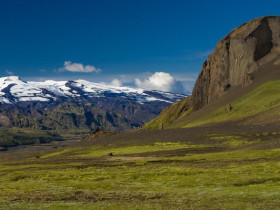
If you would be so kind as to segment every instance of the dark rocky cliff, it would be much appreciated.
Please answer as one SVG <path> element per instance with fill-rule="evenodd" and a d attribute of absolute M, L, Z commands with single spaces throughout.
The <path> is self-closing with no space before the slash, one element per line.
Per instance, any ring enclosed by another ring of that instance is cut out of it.
<path fill-rule="evenodd" d="M 254 81 L 259 80 L 260 75 L 264 76 L 265 71 L 280 65 L 280 16 L 267 16 L 252 20 L 234 29 L 226 36 L 218 42 L 214 50 L 203 64 L 202 69 L 197 79 L 191 96 L 169 107 L 162 112 L 161 115 L 145 125 L 145 128 L 156 129 L 161 125 L 167 127 L 175 122 L 180 123 L 187 119 L 193 119 L 206 113 L 210 110 L 208 105 L 216 104 L 212 102 L 218 102 L 221 97 L 231 90 L 237 90 L 242 94 L 243 90 L 251 84 L 255 85 Z M 203 112 L 203 107 L 206 107 Z"/>
<path fill-rule="evenodd" d="M 200 73 L 195 84 L 191 98 L 191 103 L 195 111 L 213 102 L 223 95 L 231 88 L 235 86 L 245 87 L 253 81 L 252 73 L 256 72 L 263 65 L 269 62 L 276 62 L 280 58 L 279 54 L 280 34 L 280 16 L 269 16 L 255 19 L 247 23 L 240 26 L 232 31 L 228 35 L 218 42 L 213 52 L 204 63 Z"/>

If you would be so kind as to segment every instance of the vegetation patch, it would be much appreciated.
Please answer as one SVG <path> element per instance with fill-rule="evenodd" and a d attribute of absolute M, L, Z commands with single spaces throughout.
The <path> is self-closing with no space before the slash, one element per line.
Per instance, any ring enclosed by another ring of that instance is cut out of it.
<path fill-rule="evenodd" d="M 233 134 L 224 135 L 222 134 L 206 134 L 204 143 L 184 142 L 175 140 L 165 141 L 155 140 L 150 144 L 123 146 L 116 144 L 104 146 L 97 145 L 61 148 L 54 152 L 43 155 L 39 159 L 34 157 L 13 161 L 5 161 L 0 164 L 0 209 L 36 209 L 40 208 L 57 209 L 69 208 L 74 209 L 182 209 L 186 208 L 195 209 L 277 209 L 280 204 L 280 148 L 256 150 L 247 143 L 253 141 L 255 145 L 262 144 L 263 140 L 252 139 L 243 135 Z M 272 141 L 278 142 L 278 135 L 271 135 Z M 247 146 L 244 150 L 244 141 Z"/>

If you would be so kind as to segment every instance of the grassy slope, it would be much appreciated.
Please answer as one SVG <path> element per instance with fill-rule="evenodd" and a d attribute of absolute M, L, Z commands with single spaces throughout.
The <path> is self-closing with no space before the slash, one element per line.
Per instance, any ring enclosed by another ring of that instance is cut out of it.
<path fill-rule="evenodd" d="M 259 116 L 263 117 L 256 117 L 254 122 L 250 122 L 255 124 L 257 119 L 263 118 L 263 123 L 271 117 L 271 116 L 280 115 L 278 108 L 280 103 L 280 80 L 271 81 L 264 84 L 247 94 L 243 96 L 239 99 L 231 103 L 232 109 L 231 113 L 227 111 L 225 106 L 218 109 L 200 118 L 172 125 L 171 128 L 190 127 L 204 124 L 236 120 L 248 117 Z"/>
<path fill-rule="evenodd" d="M 243 134 L 222 135 L 218 134 L 211 134 L 200 137 L 214 142 L 210 143 L 181 142 L 176 141 L 166 142 L 155 140 L 148 144 L 141 144 L 130 146 L 121 146 L 116 143 L 110 146 L 95 145 L 83 147 L 64 148 L 53 153 L 42 155 L 40 159 L 32 158 L 14 162 L 0 162 L 0 208 L 27 209 L 49 208 L 58 209 L 68 208 L 77 209 L 184 209 L 246 209 L 277 209 L 280 205 L 280 149 L 276 147 L 275 149 L 264 148 L 256 150 L 259 145 L 271 143 L 276 145 L 280 136 L 279 132 L 253 135 Z M 209 148 L 222 148 L 223 151 L 209 152 Z M 175 152 L 184 149 L 185 155 Z M 113 152 L 114 156 L 107 156 L 108 152 Z"/>
<path fill-rule="evenodd" d="M 169 125 L 175 120 L 179 118 L 180 117 L 185 116 L 191 112 L 193 110 L 188 106 L 189 97 L 187 97 L 182 100 L 170 106 L 163 110 L 161 114 L 157 117 L 149 122 L 145 124 L 144 128 L 149 129 L 157 129 L 159 128 L 161 124 L 165 127 Z"/>

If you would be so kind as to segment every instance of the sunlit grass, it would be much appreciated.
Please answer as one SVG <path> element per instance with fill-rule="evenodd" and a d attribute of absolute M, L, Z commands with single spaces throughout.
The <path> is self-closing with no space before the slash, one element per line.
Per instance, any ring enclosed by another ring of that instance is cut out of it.
<path fill-rule="evenodd" d="M 224 144 L 225 142 L 242 141 L 240 136 L 223 136 L 211 135 L 212 140 L 221 142 L 215 146 L 225 146 L 231 151 L 215 152 L 207 152 L 208 145 L 196 145 L 178 142 L 156 142 L 149 145 L 105 148 L 100 146 L 78 147 L 72 147 L 61 149 L 56 152 L 44 155 L 39 158 L 30 158 L 23 160 L 1 163 L 0 168 L 0 208 L 23 209 L 21 208 L 32 209 L 44 208 L 59 209 L 67 208 L 74 209 L 215 209 L 277 209 L 280 204 L 280 149 L 253 150 L 249 149 L 233 149 L 241 145 Z M 171 152 L 180 149 L 190 150 L 199 148 L 203 154 L 187 153 L 183 156 L 171 156 L 157 155 L 153 156 L 154 152 Z M 108 156 L 108 152 L 112 152 L 115 156 Z"/>
<path fill-rule="evenodd" d="M 56 152 L 51 153 L 47 154 L 41 156 L 41 158 L 47 158 L 57 156 L 68 155 L 66 156 L 88 157 L 99 157 L 108 155 L 109 153 L 113 153 L 113 155 L 117 155 L 134 154 L 149 152 L 163 151 L 170 150 L 182 149 L 195 148 L 199 148 L 208 147 L 205 145 L 199 145 L 189 144 L 178 142 L 156 142 L 156 143 L 148 145 L 137 146 L 119 147 L 113 147 L 109 148 L 98 146 L 93 146 L 89 148 L 82 147 L 80 148 L 72 148 L 62 149 Z"/>
<path fill-rule="evenodd" d="M 271 81 L 264 84 L 254 90 L 243 96 L 239 99 L 231 103 L 232 109 L 230 112 L 227 111 L 226 106 L 220 108 L 204 116 L 197 119 L 178 123 L 168 127 L 172 128 L 187 127 L 191 127 L 209 123 L 224 122 L 222 121 L 234 120 L 263 113 L 269 115 L 279 115 L 279 110 L 276 110 L 271 113 L 270 112 L 266 113 L 265 112 L 270 110 L 280 105 L 280 93 L 279 95 L 280 87 L 280 80 L 275 81 Z"/>

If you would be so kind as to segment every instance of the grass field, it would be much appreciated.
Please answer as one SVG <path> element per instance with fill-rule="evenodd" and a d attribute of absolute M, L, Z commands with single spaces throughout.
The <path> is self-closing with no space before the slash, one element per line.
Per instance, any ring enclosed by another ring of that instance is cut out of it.
<path fill-rule="evenodd" d="M 124 139 L 126 135 L 101 139 L 74 147 L 61 148 L 56 151 L 36 157 L 23 158 L 17 161 L 5 161 L 0 163 L 0 209 L 60 209 L 64 208 L 75 209 L 279 209 L 280 203 L 280 135 L 279 131 L 248 133 L 235 132 L 231 133 L 213 132 L 200 132 L 200 139 L 199 143 L 190 136 L 182 141 L 175 138 L 165 139 L 152 138 L 148 141 L 121 144 L 118 139 Z M 113 138 L 117 141 L 109 141 Z M 113 156 L 107 155 L 113 152 Z"/>

